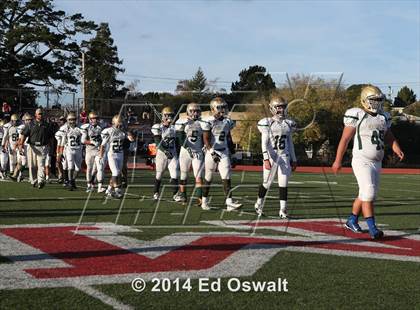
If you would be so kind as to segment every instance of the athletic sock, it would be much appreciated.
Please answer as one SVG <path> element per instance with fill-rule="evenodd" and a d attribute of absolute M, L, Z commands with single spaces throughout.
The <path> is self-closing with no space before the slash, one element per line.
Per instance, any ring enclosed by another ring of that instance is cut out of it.
<path fill-rule="evenodd" d="M 154 193 L 159 193 L 160 190 L 161 180 L 155 179 L 154 188 Z"/>
<path fill-rule="evenodd" d="M 377 229 L 375 222 L 375 220 L 374 216 L 366 218 L 365 217 L 366 222 L 368 225 L 369 231 L 372 232 L 376 231 Z"/>
<path fill-rule="evenodd" d="M 350 221 L 354 223 L 358 223 L 358 215 L 356 215 L 352 213 L 351 213 L 348 219 Z"/>
<path fill-rule="evenodd" d="M 177 194 L 179 189 L 178 183 L 178 179 L 172 179 L 171 177 L 170 181 L 170 185 L 171 183 L 173 187 L 173 195 Z"/>
<path fill-rule="evenodd" d="M 210 188 L 210 186 L 211 182 L 204 180 L 204 182 L 202 192 L 203 193 L 202 196 L 204 197 L 208 197 L 209 192 Z"/>
<path fill-rule="evenodd" d="M 195 194 L 197 198 L 201 198 L 203 195 L 202 187 L 200 186 L 201 187 L 196 187 L 196 189 Z"/>
<path fill-rule="evenodd" d="M 223 185 L 224 191 L 226 198 L 230 198 L 232 197 L 231 186 L 231 180 L 229 179 L 223 179 L 222 182 L 223 180 Z"/>
<path fill-rule="evenodd" d="M 258 198 L 262 200 L 265 196 L 267 192 L 267 189 L 261 184 L 259 187 Z"/>

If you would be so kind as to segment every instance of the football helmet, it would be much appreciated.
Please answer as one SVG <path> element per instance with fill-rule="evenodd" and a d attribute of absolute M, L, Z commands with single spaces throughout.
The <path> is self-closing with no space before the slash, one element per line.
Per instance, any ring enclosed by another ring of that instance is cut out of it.
<path fill-rule="evenodd" d="M 31 122 L 32 120 L 32 115 L 28 113 L 25 113 L 23 117 L 23 121 L 26 122 Z"/>
<path fill-rule="evenodd" d="M 286 100 L 282 97 L 274 97 L 270 100 L 269 105 L 270 112 L 275 116 L 280 118 L 284 118 L 286 115 L 287 106 L 288 104 Z"/>
<path fill-rule="evenodd" d="M 112 126 L 116 128 L 120 128 L 123 124 L 123 120 L 121 116 L 119 114 L 115 115 L 112 119 Z"/>
<path fill-rule="evenodd" d="M 12 114 L 10 120 L 10 122 L 14 125 L 17 123 L 18 119 L 18 118 L 17 114 Z"/>
<path fill-rule="evenodd" d="M 381 110 L 383 105 L 385 101 L 385 96 L 382 92 L 378 87 L 371 85 L 370 85 L 363 87 L 363 88 L 361 92 L 361 103 L 364 109 L 372 113 L 377 113 Z"/>
<path fill-rule="evenodd" d="M 216 117 L 217 118 L 223 117 L 226 113 L 228 109 L 227 103 L 226 103 L 224 99 L 220 97 L 216 97 L 210 101 L 210 108 L 212 115 Z"/>
<path fill-rule="evenodd" d="M 91 111 L 88 116 L 90 124 L 92 125 L 96 125 L 98 122 L 98 114 L 96 112 L 92 111 Z"/>
<path fill-rule="evenodd" d="M 70 112 L 67 116 L 67 121 L 69 126 L 71 127 L 75 127 L 76 125 L 76 114 L 72 112 Z"/>
<path fill-rule="evenodd" d="M 191 102 L 193 103 L 189 103 L 187 106 L 186 112 L 189 119 L 193 120 L 197 120 L 200 118 L 201 114 L 201 108 L 197 103 Z"/>
<path fill-rule="evenodd" d="M 0 119 L 0 126 L 1 128 L 4 124 L 4 120 Z"/>
<path fill-rule="evenodd" d="M 162 110 L 161 115 L 162 113 L 162 123 L 166 123 L 167 124 L 172 122 L 175 116 L 173 111 L 171 107 L 164 107 Z"/>

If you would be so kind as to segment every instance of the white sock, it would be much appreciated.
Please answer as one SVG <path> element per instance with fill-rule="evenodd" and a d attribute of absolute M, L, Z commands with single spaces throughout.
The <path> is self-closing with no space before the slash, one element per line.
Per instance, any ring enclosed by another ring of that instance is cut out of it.
<path fill-rule="evenodd" d="M 263 198 L 258 198 L 257 200 L 257 204 L 262 205 L 263 201 Z"/>
<path fill-rule="evenodd" d="M 286 210 L 287 208 L 287 201 L 283 200 L 280 200 L 280 209 L 282 210 Z"/>
<path fill-rule="evenodd" d="M 228 204 L 232 203 L 232 198 L 227 198 L 226 200 L 226 204 Z"/>
<path fill-rule="evenodd" d="M 207 203 L 208 199 L 208 197 L 204 197 L 203 195 L 202 199 L 202 203 Z"/>

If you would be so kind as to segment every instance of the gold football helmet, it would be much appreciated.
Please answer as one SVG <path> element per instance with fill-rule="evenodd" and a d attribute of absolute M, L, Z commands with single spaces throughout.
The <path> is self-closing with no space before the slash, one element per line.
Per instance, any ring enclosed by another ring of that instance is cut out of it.
<path fill-rule="evenodd" d="M 162 123 L 171 123 L 173 120 L 175 115 L 171 107 L 164 107 L 162 110 L 161 115 L 162 113 Z"/>
<path fill-rule="evenodd" d="M 361 103 L 364 109 L 372 113 L 378 113 L 378 111 L 382 110 L 383 103 L 385 102 L 385 96 L 382 92 L 378 87 L 371 85 L 370 85 L 363 87 L 363 88 L 361 92 Z"/>
<path fill-rule="evenodd" d="M 197 120 L 200 118 L 201 114 L 201 108 L 197 103 L 193 102 L 191 104 L 190 102 L 187 106 L 186 112 L 188 117 L 189 118 L 193 120 Z"/>
<path fill-rule="evenodd" d="M 23 117 L 23 121 L 25 122 L 29 122 L 32 121 L 32 115 L 28 113 L 25 113 Z"/>
<path fill-rule="evenodd" d="M 2 119 L 0 119 L 0 126 L 1 128 L 4 124 L 4 120 Z"/>
<path fill-rule="evenodd" d="M 76 123 L 76 114 L 72 112 L 71 112 L 69 113 L 68 113 L 67 117 L 67 121 L 70 127 L 75 127 Z"/>
<path fill-rule="evenodd" d="M 11 118 L 10 120 L 16 122 L 17 122 L 19 118 L 18 118 L 17 114 L 13 114 L 12 113 Z"/>
<path fill-rule="evenodd" d="M 220 97 L 216 97 L 210 101 L 210 109 L 213 116 L 218 117 L 223 117 L 226 113 L 228 109 L 227 103 L 226 103 L 224 99 Z"/>
<path fill-rule="evenodd" d="M 97 124 L 98 114 L 96 112 L 92 111 L 91 111 L 88 116 L 90 124 L 95 125 Z"/>
<path fill-rule="evenodd" d="M 112 123 L 113 127 L 118 128 L 119 128 L 123 125 L 123 121 L 122 117 L 118 114 L 116 115 L 112 118 Z"/>
<path fill-rule="evenodd" d="M 284 118 L 286 116 L 286 112 L 288 103 L 283 97 L 277 96 L 271 99 L 269 103 L 269 107 L 270 111 L 273 115 L 274 116 L 276 116 L 280 118 Z"/>

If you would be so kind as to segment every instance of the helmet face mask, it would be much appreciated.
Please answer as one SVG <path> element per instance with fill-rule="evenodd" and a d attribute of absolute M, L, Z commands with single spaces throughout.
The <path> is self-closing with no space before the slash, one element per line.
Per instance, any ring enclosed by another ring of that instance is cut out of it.
<path fill-rule="evenodd" d="M 189 103 L 187 107 L 187 115 L 189 119 L 194 120 L 198 120 L 201 116 L 201 109 L 199 105 L 195 103 Z"/>
<path fill-rule="evenodd" d="M 381 111 L 384 103 L 385 101 L 385 97 L 384 95 L 379 88 L 370 85 L 363 88 L 361 94 L 361 103 L 364 109 L 367 111 L 375 114 Z"/>
<path fill-rule="evenodd" d="M 98 123 L 98 115 L 94 112 L 90 112 L 88 117 L 89 119 L 89 123 L 94 126 L 96 126 Z"/>
<path fill-rule="evenodd" d="M 76 125 L 76 115 L 73 113 L 69 113 L 67 116 L 67 122 L 70 127 L 74 128 Z"/>
<path fill-rule="evenodd" d="M 27 124 L 32 122 L 32 116 L 28 113 L 26 113 L 23 117 L 23 121 Z"/>
<path fill-rule="evenodd" d="M 274 116 L 281 119 L 286 117 L 287 105 L 288 105 L 287 101 L 283 98 L 279 97 L 281 98 L 275 98 L 270 101 L 269 106 L 270 111 L 273 115 Z"/>
<path fill-rule="evenodd" d="M 212 113 L 214 117 L 219 118 L 223 118 L 227 113 L 228 107 L 226 102 L 220 97 L 217 97 L 210 102 L 210 108 Z"/>
<path fill-rule="evenodd" d="M 175 116 L 173 111 L 172 108 L 168 107 L 166 107 L 162 109 L 162 124 L 166 125 L 164 126 L 169 126 L 172 122 Z"/>

